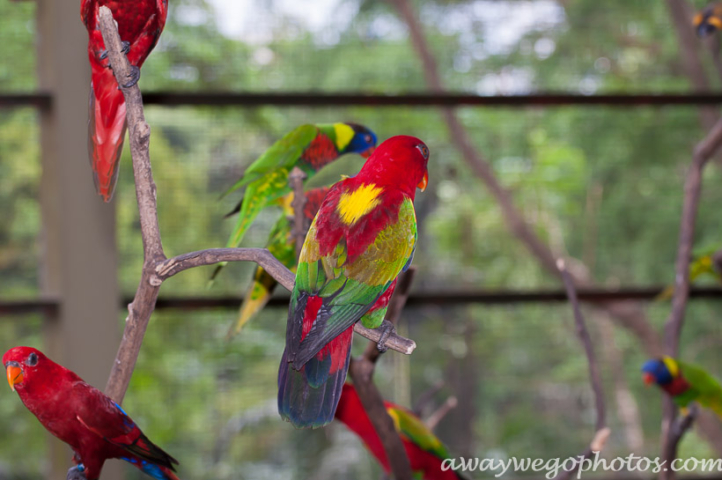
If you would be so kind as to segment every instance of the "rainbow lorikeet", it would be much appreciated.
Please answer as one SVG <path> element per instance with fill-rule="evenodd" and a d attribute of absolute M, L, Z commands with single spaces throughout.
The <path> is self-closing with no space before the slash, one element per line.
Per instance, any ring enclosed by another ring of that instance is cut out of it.
<path fill-rule="evenodd" d="M 386 400 L 385 404 L 388 414 L 392 419 L 403 444 L 413 472 L 416 478 L 427 480 L 457 480 L 466 478 L 450 469 L 442 470 L 442 462 L 446 459 L 451 458 L 446 448 L 441 442 L 414 413 L 405 408 Z M 390 473 L 390 465 L 385 451 L 380 439 L 363 406 L 356 390 L 352 384 L 345 383 L 335 416 L 362 439 L 368 448 L 384 469 L 386 473 Z"/>
<path fill-rule="evenodd" d="M 266 247 L 282 264 L 294 272 L 296 265 L 295 240 L 292 234 L 293 224 L 293 211 L 291 207 L 293 192 L 281 198 L 283 213 L 271 231 L 267 242 Z M 254 272 L 253 282 L 244 295 L 244 300 L 241 306 L 238 319 L 229 332 L 229 337 L 239 333 L 243 326 L 261 310 L 270 299 L 278 282 L 259 265 Z M 321 187 L 305 192 L 306 202 L 304 206 L 304 215 L 309 221 L 313 220 L 320 206 L 330 187 Z"/>
<path fill-rule="evenodd" d="M 177 480 L 173 465 L 179 462 L 151 442 L 121 408 L 103 393 L 86 383 L 75 373 L 53 362 L 37 349 L 21 346 L 10 349 L 3 355 L 2 360 L 11 389 L 17 392 L 21 400 L 49 432 L 71 446 L 75 454 L 73 461 L 78 464 L 69 471 L 68 478 L 94 480 L 99 478 L 104 461 L 111 458 L 120 458 L 130 463 L 152 477 L 161 480 Z"/>
<path fill-rule="evenodd" d="M 92 73 L 89 112 L 89 153 L 97 192 L 107 203 L 111 200 L 117 180 L 119 161 L 127 126 L 125 102 L 123 92 L 119 90 L 115 77 L 107 62 L 107 54 L 97 19 L 99 8 L 104 5 L 111 10 L 118 27 L 119 34 L 129 61 L 133 68 L 133 75 L 125 86 L 131 86 L 136 83 L 140 76 L 140 67 L 155 46 L 166 22 L 167 12 L 167 0 L 81 0 L 81 18 L 89 33 L 88 52 Z"/>
<path fill-rule="evenodd" d="M 336 124 L 301 125 L 285 135 L 249 166 L 239 180 L 222 195 L 224 196 L 238 189 L 245 187 L 245 194 L 234 210 L 227 215 L 240 212 L 235 228 L 226 245 L 229 249 L 240 244 L 247 230 L 261 210 L 274 201 L 291 192 L 287 176 L 296 165 L 310 178 L 323 167 L 347 153 L 357 153 L 367 158 L 374 150 L 377 140 L 375 133 L 363 126 L 351 123 L 334 123 Z M 217 266 L 211 278 L 212 281 L 226 264 L 225 262 Z"/>
<path fill-rule="evenodd" d="M 693 23 L 699 37 L 706 37 L 713 34 L 718 30 L 722 29 L 722 2 L 712 2 L 694 16 Z"/>
<path fill-rule="evenodd" d="M 380 298 L 384 301 L 384 296 L 398 275 L 410 265 L 416 245 L 417 231 L 413 202 L 416 188 L 425 189 L 428 180 L 427 165 L 430 150 L 420 139 L 408 136 L 395 136 L 381 144 L 356 176 L 343 179 L 331 188 L 310 228 L 301 251 L 287 319 L 286 344 L 279 370 L 278 406 L 280 415 L 298 428 L 322 426 L 332 421 L 348 368 L 354 323 L 360 320 L 367 328 L 378 328 L 383 320 L 387 305 L 377 305 L 375 310 L 368 312 Z"/>
<path fill-rule="evenodd" d="M 698 366 L 676 360 L 667 356 L 651 359 L 642 366 L 643 379 L 646 384 L 656 383 L 661 389 L 671 396 L 676 405 L 685 410 L 692 401 L 712 410 L 722 418 L 722 387 L 716 379 L 703 369 Z"/>

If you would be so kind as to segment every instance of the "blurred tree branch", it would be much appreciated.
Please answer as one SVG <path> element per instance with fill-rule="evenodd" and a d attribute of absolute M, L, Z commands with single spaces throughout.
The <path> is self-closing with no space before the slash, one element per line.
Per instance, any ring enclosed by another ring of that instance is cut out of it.
<path fill-rule="evenodd" d="M 442 114 L 454 144 L 460 151 L 463 158 L 472 170 L 484 183 L 497 202 L 502 212 L 502 216 L 512 234 L 520 240 L 547 271 L 558 277 L 559 272 L 556 266 L 556 258 L 549 247 L 542 241 L 530 227 L 523 215 L 515 206 L 511 194 L 501 185 L 487 160 L 483 158 L 474 146 L 466 130 L 452 108 L 442 108 Z M 618 324 L 631 331 L 641 342 L 645 350 L 652 355 L 659 355 L 663 349 L 661 340 L 641 308 L 632 302 L 610 302 L 597 305 L 608 312 Z M 437 93 L 445 93 L 435 59 L 429 47 L 421 26 L 408 0 L 388 0 L 397 8 L 400 15 L 408 26 L 412 42 L 421 60 L 425 79 L 430 90 Z M 584 268 L 580 268 L 573 276 L 575 283 L 581 286 L 588 287 L 594 285 Z"/>
<path fill-rule="evenodd" d="M 577 335 L 584 348 L 587 359 L 590 381 L 594 395 L 597 419 L 596 417 L 595 435 L 590 445 L 581 456 L 587 459 L 595 452 L 602 450 L 611 432 L 606 425 L 606 411 L 602 381 L 595 355 L 591 338 L 585 324 L 572 278 L 567 269 L 563 260 L 559 258 L 557 265 L 567 292 L 574 314 Z M 580 466 L 578 462 L 573 470 L 562 470 L 554 480 L 568 480 Z"/>

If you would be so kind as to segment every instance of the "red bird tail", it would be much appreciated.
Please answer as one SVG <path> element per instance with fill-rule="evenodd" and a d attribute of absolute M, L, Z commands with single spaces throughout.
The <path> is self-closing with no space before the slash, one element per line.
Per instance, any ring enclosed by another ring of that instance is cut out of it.
<path fill-rule="evenodd" d="M 117 181 L 119 162 L 127 125 L 126 120 L 126 111 L 123 93 L 119 90 L 112 72 L 109 68 L 94 65 L 90 96 L 88 129 L 89 129 L 88 143 L 89 153 L 97 193 L 102 196 L 105 202 L 110 202 Z"/>
<path fill-rule="evenodd" d="M 312 358 L 299 370 L 295 370 L 292 363 L 288 361 L 285 349 L 280 363 L 278 382 L 279 387 L 278 400 L 279 413 L 283 419 L 289 421 L 297 428 L 314 428 L 324 426 L 332 421 L 339 401 L 349 365 L 353 333 L 353 327 L 350 327 L 325 346 L 316 356 Z"/>

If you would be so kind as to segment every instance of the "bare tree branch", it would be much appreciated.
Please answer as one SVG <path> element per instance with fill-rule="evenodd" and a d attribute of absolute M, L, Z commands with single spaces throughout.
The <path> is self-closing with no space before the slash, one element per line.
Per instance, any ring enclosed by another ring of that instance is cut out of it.
<path fill-rule="evenodd" d="M 424 419 L 424 423 L 429 429 L 433 431 L 441 420 L 452 410 L 458 406 L 458 399 L 454 396 L 450 396 L 430 415 Z"/>
<path fill-rule="evenodd" d="M 591 338 L 585 324 L 572 278 L 566 268 L 563 259 L 558 259 L 557 265 L 566 289 L 574 313 L 577 335 L 585 350 L 589 371 L 590 381 L 594 394 L 597 417 L 595 435 L 590 445 L 583 454 L 583 458 L 589 458 L 594 452 L 602 449 L 610 433 L 606 425 L 606 412 L 602 379 L 598 368 Z M 574 469 L 564 470 L 558 474 L 555 480 L 568 480 L 579 466 L 578 462 Z"/>
<path fill-rule="evenodd" d="M 149 151 L 150 129 L 145 121 L 141 94 L 137 84 L 127 88 L 121 87 L 125 98 L 131 150 L 144 251 L 144 263 L 140 281 L 133 301 L 130 305 L 122 340 L 105 389 L 106 394 L 120 405 L 128 387 L 151 315 L 155 307 L 160 286 L 165 279 L 189 268 L 225 261 L 254 261 L 262 266 L 287 289 L 293 290 L 294 275 L 265 249 L 213 249 L 190 253 L 167 259 L 163 250 L 157 214 L 156 189 L 153 179 Z M 111 11 L 106 7 L 100 7 L 98 19 L 111 66 L 119 85 L 125 84 L 130 77 L 131 67 L 126 57 L 121 52 L 121 43 Z M 416 347 L 414 342 L 394 334 L 387 343 L 390 348 L 408 354 Z M 379 333 L 370 334 L 367 329 L 355 328 L 357 332 L 373 340 L 378 339 Z"/>
<path fill-rule="evenodd" d="M 300 254 L 304 242 L 310 225 L 304 214 L 304 209 L 306 202 L 303 183 L 307 176 L 300 168 L 296 166 L 292 170 L 289 175 L 289 184 L 294 193 L 292 205 L 294 212 L 294 224 L 292 234 L 295 240 L 295 249 L 297 259 Z"/>

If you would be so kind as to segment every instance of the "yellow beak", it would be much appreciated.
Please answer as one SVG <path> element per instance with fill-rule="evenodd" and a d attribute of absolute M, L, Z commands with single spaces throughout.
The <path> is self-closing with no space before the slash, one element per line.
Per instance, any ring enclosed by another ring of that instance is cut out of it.
<path fill-rule="evenodd" d="M 13 365 L 9 365 L 6 367 L 7 379 L 12 391 L 15 391 L 15 385 L 21 383 L 23 380 L 23 373 L 22 369 L 18 366 Z"/>
<path fill-rule="evenodd" d="M 425 172 L 423 177 L 419 184 L 417 186 L 422 192 L 425 191 L 426 188 L 428 183 L 428 172 Z"/>

